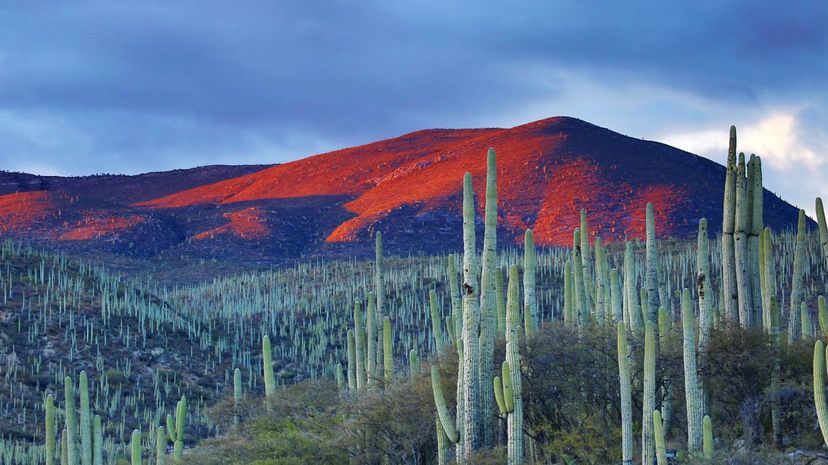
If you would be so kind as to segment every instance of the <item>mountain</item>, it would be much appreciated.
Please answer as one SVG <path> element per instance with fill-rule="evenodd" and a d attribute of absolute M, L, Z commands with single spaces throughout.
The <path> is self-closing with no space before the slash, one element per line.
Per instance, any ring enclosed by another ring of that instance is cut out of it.
<path fill-rule="evenodd" d="M 664 144 L 628 137 L 574 118 L 554 117 L 507 129 L 433 129 L 272 166 L 213 166 L 131 176 L 48 177 L 0 172 L 0 233 L 72 251 L 100 251 L 130 256 L 212 258 L 267 264 L 308 256 L 340 256 L 369 253 L 373 231 L 381 230 L 390 253 L 427 253 L 459 249 L 461 242 L 461 186 L 464 171 L 472 172 L 476 193 L 484 192 L 486 149 L 495 147 L 498 158 L 500 240 L 504 245 L 519 243 L 526 228 L 533 228 L 538 245 L 569 245 L 581 208 L 588 210 L 591 234 L 610 242 L 643 236 L 645 204 L 653 202 L 659 237 L 693 238 L 700 217 L 709 218 L 711 231 L 720 230 L 725 168 L 711 161 Z M 765 224 L 777 230 L 794 226 L 798 210 L 765 189 Z M 483 195 L 476 200 L 482 216 Z"/>

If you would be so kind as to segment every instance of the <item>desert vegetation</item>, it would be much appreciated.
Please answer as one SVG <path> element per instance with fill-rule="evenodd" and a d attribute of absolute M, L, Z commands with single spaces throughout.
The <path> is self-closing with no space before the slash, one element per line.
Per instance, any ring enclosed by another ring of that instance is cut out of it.
<path fill-rule="evenodd" d="M 463 255 L 420 257 L 387 257 L 380 231 L 375 231 L 374 261 L 317 261 L 178 287 L 108 272 L 106 268 L 8 241 L 1 247 L 2 327 L 0 334 L 0 451 L 4 464 L 90 465 L 107 463 L 280 464 L 442 464 L 773 463 L 822 460 L 828 435 L 824 380 L 826 373 L 828 233 L 821 201 L 816 199 L 817 229 L 800 210 L 797 230 L 774 232 L 764 227 L 761 159 L 737 153 L 736 131 L 732 128 L 720 232 L 708 231 L 708 220 L 699 218 L 697 241 L 659 240 L 656 209 L 647 204 L 643 238 L 607 244 L 590 233 L 587 210 L 572 228 L 572 248 L 535 248 L 533 230 L 525 230 L 520 246 L 497 249 L 498 198 L 495 149 L 488 150 L 485 192 L 475 197 L 471 173 L 462 178 Z"/>

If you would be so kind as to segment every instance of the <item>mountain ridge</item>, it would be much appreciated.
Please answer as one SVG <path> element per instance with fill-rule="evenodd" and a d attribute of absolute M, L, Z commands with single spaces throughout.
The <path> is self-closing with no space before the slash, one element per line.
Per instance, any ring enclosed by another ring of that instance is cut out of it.
<path fill-rule="evenodd" d="M 476 193 L 484 192 L 486 149 L 495 147 L 498 157 L 500 242 L 518 244 L 525 228 L 533 228 L 539 246 L 569 246 L 582 207 L 589 212 L 591 237 L 601 236 L 606 242 L 643 237 L 645 203 L 654 203 L 659 237 L 693 237 L 700 217 L 707 217 L 712 231 L 720 229 L 724 167 L 702 157 L 657 142 L 632 138 L 575 118 L 556 116 L 509 128 L 429 129 L 275 165 L 218 165 L 130 176 L 122 175 L 69 178 L 0 173 L 0 217 L 4 234 L 60 246 L 97 249 L 120 254 L 150 257 L 165 254 L 243 260 L 253 254 L 267 262 L 302 257 L 368 253 L 373 232 L 382 230 L 391 249 L 401 253 L 433 253 L 459 248 L 461 187 L 463 172 L 471 172 Z M 765 224 L 776 230 L 795 225 L 797 210 L 765 189 Z M 477 197 L 477 209 L 482 215 L 483 197 Z"/>

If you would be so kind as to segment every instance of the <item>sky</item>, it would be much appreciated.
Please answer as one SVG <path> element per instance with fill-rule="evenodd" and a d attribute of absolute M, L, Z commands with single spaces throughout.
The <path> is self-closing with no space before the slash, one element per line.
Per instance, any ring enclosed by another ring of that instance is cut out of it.
<path fill-rule="evenodd" d="M 0 169 L 45 174 L 138 173 L 213 164 L 277 163 L 433 127 L 509 127 L 552 116 L 573 116 L 627 135 L 664 142 L 722 163 L 726 158 L 729 126 L 738 126 L 739 150 L 762 156 L 765 187 L 812 213 L 815 196 L 828 197 L 828 2 L 766 1 L 705 2 L 461 1 L 189 1 L 80 1 L 74 2 L 6 0 L 0 3 Z"/>

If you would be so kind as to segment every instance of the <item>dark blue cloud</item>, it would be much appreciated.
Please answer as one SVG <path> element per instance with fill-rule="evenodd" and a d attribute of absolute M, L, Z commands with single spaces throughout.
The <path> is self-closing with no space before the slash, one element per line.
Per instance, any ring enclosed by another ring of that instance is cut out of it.
<path fill-rule="evenodd" d="M 538 75 L 537 70 L 558 70 L 582 76 L 622 95 L 630 85 L 650 85 L 746 107 L 763 101 L 781 102 L 816 94 L 820 105 L 828 102 L 823 89 L 828 73 L 828 7 L 825 3 L 731 2 L 724 6 L 706 2 L 677 5 L 637 1 L 602 6 L 589 2 L 421 2 L 381 1 L 213 2 L 209 1 L 131 2 L 3 2 L 0 9 L 0 167 L 49 167 L 63 173 L 133 172 L 219 162 L 279 162 L 331 148 L 369 141 L 425 127 L 473 125 L 483 121 L 499 124 L 540 101 L 550 102 L 546 116 L 557 114 L 555 100 L 576 92 L 580 83 L 553 73 Z M 644 120 L 618 130 L 658 125 L 682 104 L 675 101 L 642 114 Z M 614 108 L 608 104 L 605 116 L 595 112 L 596 102 L 587 102 L 592 109 L 584 112 L 613 123 Z M 676 120 L 700 119 L 697 108 L 675 116 Z M 811 112 L 819 117 L 809 124 L 824 127 L 823 112 Z"/>

